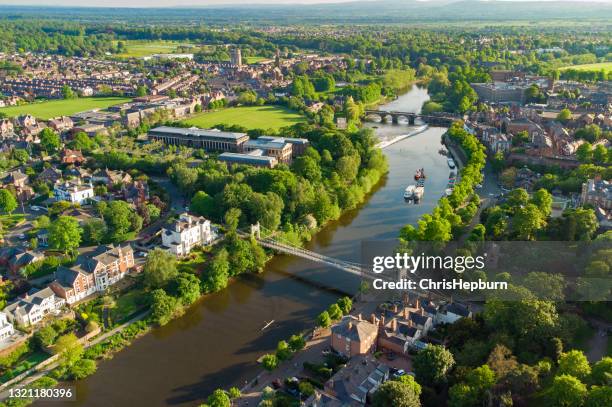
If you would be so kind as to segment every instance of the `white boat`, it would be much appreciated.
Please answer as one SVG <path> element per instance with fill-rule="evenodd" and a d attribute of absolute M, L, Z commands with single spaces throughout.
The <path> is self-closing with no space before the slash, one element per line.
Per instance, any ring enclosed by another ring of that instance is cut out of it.
<path fill-rule="evenodd" d="M 415 201 L 417 201 L 421 199 L 423 197 L 424 193 L 424 186 L 422 185 L 420 185 L 416 187 L 414 191 L 414 197 Z"/>
<path fill-rule="evenodd" d="M 453 189 L 452 188 L 449 188 L 445 189 L 445 195 L 448 196 L 452 195 L 453 191 Z"/>
<path fill-rule="evenodd" d="M 405 189 L 404 194 L 404 199 L 408 200 L 413 198 L 414 197 L 415 189 L 418 188 L 414 185 L 410 185 Z"/>
<path fill-rule="evenodd" d="M 451 169 L 455 168 L 455 163 L 453 159 L 449 157 L 447 160 L 448 165 Z"/>

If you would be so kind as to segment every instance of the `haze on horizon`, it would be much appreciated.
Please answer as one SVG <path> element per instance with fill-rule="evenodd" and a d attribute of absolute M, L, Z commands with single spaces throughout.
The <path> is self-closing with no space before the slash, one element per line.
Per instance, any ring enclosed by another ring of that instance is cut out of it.
<path fill-rule="evenodd" d="M 131 0 L 128 5 L 124 0 L 0 0 L 0 6 L 4 5 L 11 6 L 27 6 L 88 7 L 121 7 L 125 8 L 174 7 L 181 7 L 185 8 L 190 7 L 221 6 L 278 5 L 294 5 L 327 4 L 351 2 L 379 2 L 383 3 L 387 0 L 246 0 L 204 0 Z M 612 0 L 537 0 L 537 2 L 551 1 L 572 2 L 587 2 L 612 3 Z M 461 0 L 412 0 L 423 3 L 432 2 L 432 3 L 444 1 L 449 3 Z M 485 1 L 509 1 L 534 2 L 534 0 L 482 0 Z M 407 3 L 413 2 L 408 0 Z"/>

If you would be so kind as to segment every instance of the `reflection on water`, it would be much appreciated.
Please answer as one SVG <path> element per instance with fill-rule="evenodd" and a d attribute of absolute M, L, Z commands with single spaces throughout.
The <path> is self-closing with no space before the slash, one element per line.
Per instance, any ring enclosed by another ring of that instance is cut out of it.
<path fill-rule="evenodd" d="M 242 384 L 260 371 L 255 361 L 261 354 L 275 350 L 278 341 L 313 325 L 314 317 L 338 297 L 338 292 L 288 276 L 287 271 L 292 271 L 309 280 L 348 290 L 358 287 L 357 279 L 338 270 L 289 256 L 276 256 L 267 266 L 264 274 L 244 276 L 234 282 L 224 291 L 204 297 L 181 317 L 137 340 L 110 360 L 100 363 L 97 374 L 76 383 L 78 402 L 65 405 L 114 406 L 198 405 L 216 388 Z M 403 224 L 416 222 L 423 213 L 430 212 L 446 186 L 448 171 L 445 158 L 437 153 L 443 128 L 431 128 L 423 133 L 404 140 L 385 149 L 391 170 L 364 204 L 327 226 L 308 245 L 309 249 L 346 260 L 360 261 L 360 244 L 363 239 L 394 238 Z M 424 200 L 418 205 L 405 204 L 402 193 L 407 184 L 413 182 L 414 171 L 422 166 L 428 175 Z M 408 93 L 382 108 L 417 112 L 428 97 L 426 91 L 415 87 Z M 367 124 L 378 127 L 375 132 L 383 137 L 404 134 L 411 129 L 406 125 Z M 270 320 L 276 321 L 262 333 L 261 328 Z"/>

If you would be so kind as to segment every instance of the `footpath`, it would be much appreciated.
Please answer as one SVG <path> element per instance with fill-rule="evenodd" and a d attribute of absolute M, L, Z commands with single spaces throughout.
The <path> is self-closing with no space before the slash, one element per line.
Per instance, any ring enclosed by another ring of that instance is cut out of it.
<path fill-rule="evenodd" d="M 9 390 L 17 384 L 21 387 L 24 387 L 30 384 L 48 374 L 58 366 L 58 361 L 59 355 L 52 355 L 52 356 L 0 386 L 0 401 L 3 401 L 7 399 L 9 395 Z M 94 338 L 94 339 L 83 344 L 85 348 L 91 347 L 104 341 L 114 335 L 122 331 L 133 323 L 142 319 L 148 315 L 150 311 L 148 310 L 131 319 L 123 324 L 105 333 Z"/>

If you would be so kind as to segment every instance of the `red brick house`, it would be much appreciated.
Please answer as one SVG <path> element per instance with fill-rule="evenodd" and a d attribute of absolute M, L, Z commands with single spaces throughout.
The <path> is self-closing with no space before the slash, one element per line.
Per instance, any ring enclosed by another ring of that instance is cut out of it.
<path fill-rule="evenodd" d="M 58 296 L 65 299 L 69 305 L 95 293 L 103 291 L 123 278 L 129 271 L 135 267 L 133 250 L 129 244 L 116 246 L 111 244 L 99 247 L 90 253 L 80 255 L 74 265 L 70 268 L 59 266 L 56 275 L 56 279 L 50 286 Z"/>
<path fill-rule="evenodd" d="M 69 164 L 78 165 L 83 164 L 86 160 L 81 151 L 77 150 L 65 149 L 62 152 L 62 163 L 65 164 Z"/>
<path fill-rule="evenodd" d="M 350 315 L 345 317 L 337 324 L 331 328 L 331 347 L 339 353 L 349 357 L 357 355 L 363 355 L 373 351 L 376 344 L 378 332 L 378 326 L 368 321 L 362 319 L 360 315 L 356 317 Z"/>

